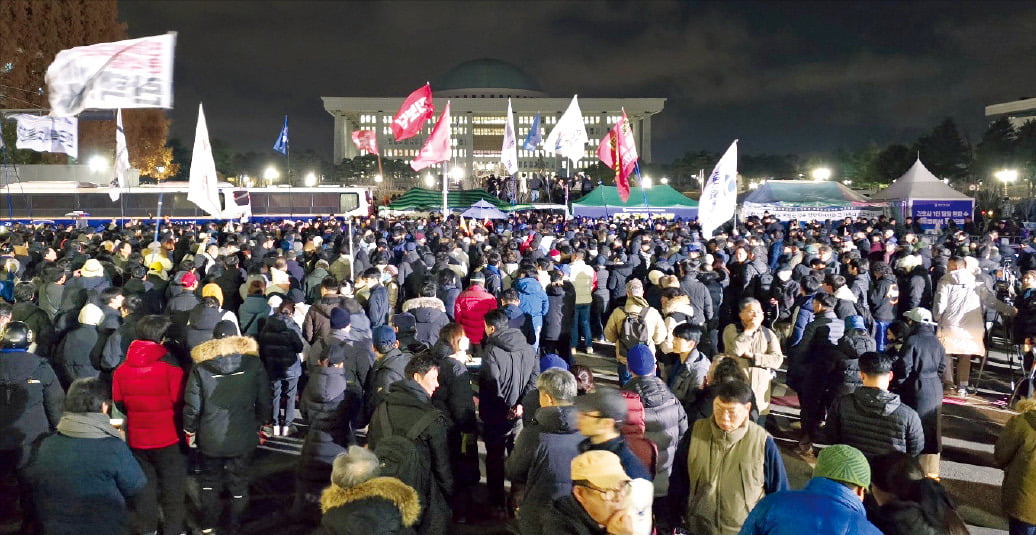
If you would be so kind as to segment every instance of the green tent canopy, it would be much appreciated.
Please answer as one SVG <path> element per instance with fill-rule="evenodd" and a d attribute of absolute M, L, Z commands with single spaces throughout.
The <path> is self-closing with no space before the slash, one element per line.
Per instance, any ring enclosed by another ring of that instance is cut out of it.
<path fill-rule="evenodd" d="M 402 211 L 414 210 L 419 211 L 429 211 L 442 210 L 442 192 L 438 190 L 433 190 L 415 187 L 409 190 L 388 205 L 388 209 Z M 510 210 L 511 206 L 498 198 L 481 189 L 449 191 L 447 195 L 447 204 L 450 209 L 466 209 L 480 200 L 484 200 L 502 210 Z"/>
<path fill-rule="evenodd" d="M 669 185 L 658 185 L 643 190 L 639 188 L 631 188 L 627 201 L 623 202 L 620 198 L 616 187 L 601 185 L 573 203 L 573 215 L 577 217 L 589 217 L 596 218 L 620 215 L 640 215 L 652 217 L 680 217 L 686 219 L 691 219 L 697 216 L 699 203 L 683 195 Z M 647 203 L 645 207 L 645 190 Z"/>

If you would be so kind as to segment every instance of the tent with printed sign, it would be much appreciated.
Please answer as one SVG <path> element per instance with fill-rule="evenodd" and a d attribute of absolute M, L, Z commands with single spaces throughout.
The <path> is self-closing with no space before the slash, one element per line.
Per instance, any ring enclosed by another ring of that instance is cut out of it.
<path fill-rule="evenodd" d="M 387 208 L 392 211 L 442 211 L 442 190 L 427 189 L 414 187 L 409 190 L 389 204 Z M 481 189 L 449 191 L 447 195 L 447 206 L 452 210 L 462 210 L 467 209 L 476 203 L 483 200 L 496 207 L 505 211 L 510 209 L 510 205 Z"/>
<path fill-rule="evenodd" d="M 901 217 L 912 216 L 926 229 L 935 229 L 945 224 L 946 219 L 951 218 L 959 225 L 963 225 L 965 217 L 972 217 L 974 209 L 974 199 L 952 188 L 929 171 L 918 158 L 909 170 L 887 187 L 874 195 L 874 199 L 887 201 L 893 208 L 893 213 Z"/>
<path fill-rule="evenodd" d="M 679 217 L 683 219 L 694 219 L 698 213 L 698 202 L 683 195 L 669 185 L 657 185 L 643 190 L 639 188 L 631 188 L 629 196 L 625 202 L 620 199 L 616 186 L 599 186 L 573 203 L 573 216 L 599 218 L 626 215 L 635 215 L 653 217 Z"/>
<path fill-rule="evenodd" d="M 882 213 L 886 204 L 882 202 L 874 202 L 840 183 L 827 181 L 783 180 L 768 180 L 746 196 L 741 203 L 741 217 L 760 216 L 767 212 L 783 222 L 793 219 L 802 221 L 843 219 L 847 217 L 876 217 Z"/>

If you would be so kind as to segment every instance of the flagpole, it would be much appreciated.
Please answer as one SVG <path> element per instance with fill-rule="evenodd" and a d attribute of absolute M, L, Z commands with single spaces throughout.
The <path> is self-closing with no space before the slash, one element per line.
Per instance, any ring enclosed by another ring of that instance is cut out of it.
<path fill-rule="evenodd" d="M 164 192 L 160 192 L 158 200 L 157 209 L 156 226 L 154 238 L 153 242 L 158 242 L 161 222 L 161 213 L 163 204 L 163 200 Z"/>
<path fill-rule="evenodd" d="M 285 154 L 287 169 L 287 177 L 289 189 L 289 211 L 291 219 L 294 219 L 294 212 L 293 207 L 294 203 L 293 194 L 293 183 L 291 175 L 290 152 L 290 141 L 285 141 Z"/>
<path fill-rule="evenodd" d="M 644 186 L 639 166 L 639 159 L 635 164 L 635 172 L 637 176 L 638 183 L 642 192 L 643 207 L 649 207 L 648 198 L 647 199 L 646 189 Z"/>
<path fill-rule="evenodd" d="M 348 236 L 349 244 L 350 266 L 350 279 L 355 283 L 355 261 L 353 239 L 353 222 L 354 218 L 348 215 Z"/>
<path fill-rule="evenodd" d="M 442 162 L 443 169 L 442 196 L 442 200 L 443 222 L 445 223 L 446 219 L 448 215 L 448 191 L 447 160 Z"/>

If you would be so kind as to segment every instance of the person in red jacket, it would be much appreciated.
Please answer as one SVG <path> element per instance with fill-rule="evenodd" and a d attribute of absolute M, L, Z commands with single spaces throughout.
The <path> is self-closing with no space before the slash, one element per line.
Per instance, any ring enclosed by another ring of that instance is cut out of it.
<path fill-rule="evenodd" d="M 180 437 L 176 417 L 182 409 L 184 386 L 184 372 L 161 343 L 171 324 L 170 317 L 161 315 L 150 315 L 140 319 L 136 326 L 137 338 L 129 345 L 124 363 L 114 371 L 112 382 L 113 401 L 126 416 L 126 433 L 129 446 L 147 476 L 148 485 L 135 500 L 136 533 L 157 533 L 159 496 L 163 514 L 163 533 L 179 534 L 184 530 L 186 463 L 180 447 Z"/>
<path fill-rule="evenodd" d="M 480 344 L 485 335 L 484 330 L 484 318 L 486 313 L 497 308 L 497 299 L 484 288 L 485 280 L 481 273 L 475 273 L 470 278 L 470 286 L 457 297 L 454 308 L 455 321 L 463 327 L 466 336 L 474 347 Z"/>

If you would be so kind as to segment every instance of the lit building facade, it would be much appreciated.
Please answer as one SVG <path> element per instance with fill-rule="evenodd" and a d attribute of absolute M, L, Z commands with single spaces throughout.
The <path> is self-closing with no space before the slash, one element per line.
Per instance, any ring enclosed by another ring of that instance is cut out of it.
<path fill-rule="evenodd" d="M 584 157 L 573 165 L 570 161 L 540 147 L 535 150 L 523 150 L 522 143 L 538 113 L 541 117 L 541 135 L 544 140 L 571 101 L 571 97 L 551 98 L 542 92 L 537 82 L 515 66 L 496 60 L 483 59 L 464 63 L 451 70 L 438 82 L 432 83 L 436 111 L 435 119 L 428 121 L 419 136 L 396 142 L 391 132 L 391 121 L 405 97 L 322 97 L 325 109 L 334 119 L 334 162 L 362 155 L 351 140 L 352 131 L 373 130 L 377 133 L 378 145 L 383 158 L 412 161 L 430 133 L 447 100 L 451 101 L 452 160 L 447 164 L 453 175 L 467 177 L 503 172 L 500 161 L 508 97 L 511 98 L 518 145 L 519 172 L 559 172 L 579 170 L 597 162 L 596 150 L 599 141 L 618 120 L 624 108 L 631 123 L 641 160 L 651 162 L 651 118 L 663 109 L 665 98 L 578 98 L 589 138 Z"/>
<path fill-rule="evenodd" d="M 1026 98 L 1003 103 L 993 104 L 985 107 L 985 114 L 988 120 L 993 121 L 1005 116 L 1009 119 L 1014 127 L 1017 128 L 1029 121 L 1036 120 L 1036 98 Z"/>

